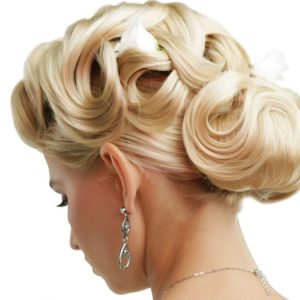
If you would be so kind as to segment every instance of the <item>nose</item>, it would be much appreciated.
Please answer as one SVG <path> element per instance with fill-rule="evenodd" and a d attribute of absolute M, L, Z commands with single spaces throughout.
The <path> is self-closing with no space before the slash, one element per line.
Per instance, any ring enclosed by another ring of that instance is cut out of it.
<path fill-rule="evenodd" d="M 71 230 L 70 237 L 70 247 L 75 250 L 79 250 L 80 248 L 77 243 L 75 238 Z"/>

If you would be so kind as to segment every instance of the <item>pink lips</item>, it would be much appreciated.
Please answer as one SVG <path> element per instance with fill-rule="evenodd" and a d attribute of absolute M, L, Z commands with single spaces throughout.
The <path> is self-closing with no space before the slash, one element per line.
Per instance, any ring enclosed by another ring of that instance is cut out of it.
<path fill-rule="evenodd" d="M 89 265 L 92 266 L 91 262 L 90 262 L 86 256 L 84 258 Z"/>
<path fill-rule="evenodd" d="M 92 268 L 93 273 L 97 275 L 99 275 L 97 272 L 92 266 L 91 262 L 88 260 L 86 256 L 85 255 L 85 259 Z"/>

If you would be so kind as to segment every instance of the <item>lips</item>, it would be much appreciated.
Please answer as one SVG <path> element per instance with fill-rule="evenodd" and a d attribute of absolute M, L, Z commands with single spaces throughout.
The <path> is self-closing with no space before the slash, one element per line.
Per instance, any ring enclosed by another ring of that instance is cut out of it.
<path fill-rule="evenodd" d="M 91 263 L 85 255 L 85 259 L 87 262 L 92 268 L 93 273 L 97 275 L 99 275 L 95 269 L 93 267 Z"/>
<path fill-rule="evenodd" d="M 86 255 L 85 254 L 84 258 L 88 264 L 92 267 L 92 272 L 96 275 L 101 277 L 101 276 L 93 266 L 93 265 Z"/>

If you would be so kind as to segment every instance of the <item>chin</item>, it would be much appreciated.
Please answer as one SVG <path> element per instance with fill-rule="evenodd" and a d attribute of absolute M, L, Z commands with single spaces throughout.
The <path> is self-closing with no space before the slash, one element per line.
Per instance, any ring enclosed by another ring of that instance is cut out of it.
<path fill-rule="evenodd" d="M 146 287 L 144 288 L 136 289 L 132 288 L 134 289 L 124 288 L 118 287 L 107 284 L 107 285 L 112 292 L 119 295 L 122 295 L 136 292 L 146 289 Z"/>
<path fill-rule="evenodd" d="M 125 280 L 118 284 L 115 283 L 117 282 L 110 282 L 105 280 L 106 283 L 108 287 L 112 292 L 116 294 L 121 295 L 127 294 L 140 291 L 149 288 L 149 286 L 145 285 L 136 284 L 131 281 L 131 282 L 127 284 Z"/>

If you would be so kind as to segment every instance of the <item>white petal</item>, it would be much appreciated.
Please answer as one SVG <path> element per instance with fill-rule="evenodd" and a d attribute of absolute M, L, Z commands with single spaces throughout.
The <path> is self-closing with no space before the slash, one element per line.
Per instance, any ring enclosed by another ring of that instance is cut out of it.
<path fill-rule="evenodd" d="M 255 75 L 262 77 L 272 82 L 283 79 L 283 77 L 282 73 L 287 70 L 288 70 L 288 66 L 286 62 L 282 53 L 278 51 L 274 51 L 270 53 L 264 58 L 264 59 L 254 65 L 254 71 Z"/>
<path fill-rule="evenodd" d="M 158 50 L 158 43 L 154 37 L 145 29 L 142 23 L 138 17 L 136 18 L 135 18 L 131 26 L 122 34 L 120 42 L 116 45 L 114 50 L 120 55 L 122 52 L 128 49 L 135 48 L 140 50 L 149 52 L 153 52 Z"/>

